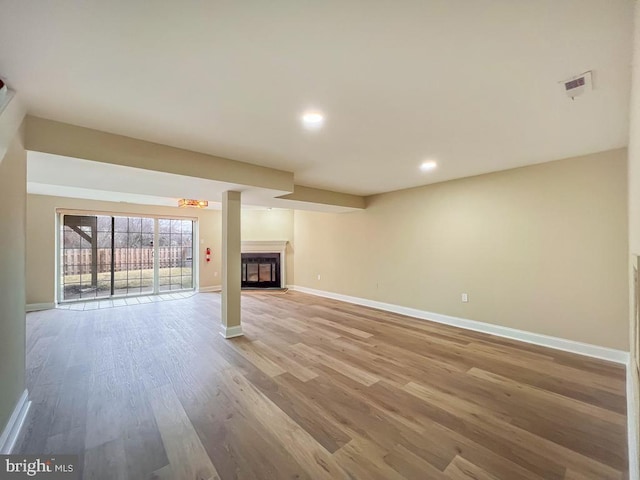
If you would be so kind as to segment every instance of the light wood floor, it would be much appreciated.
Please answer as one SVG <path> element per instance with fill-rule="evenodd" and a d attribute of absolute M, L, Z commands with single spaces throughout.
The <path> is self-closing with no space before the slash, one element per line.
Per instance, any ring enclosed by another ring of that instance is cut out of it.
<path fill-rule="evenodd" d="M 225 341 L 219 334 L 219 294 L 200 294 L 187 299 L 102 310 L 55 310 L 28 314 L 28 387 L 34 403 L 20 452 L 81 454 L 85 479 L 292 479 L 535 479 L 626 479 L 627 462 L 624 370 L 621 366 L 289 291 L 282 295 L 252 294 L 243 296 L 244 337 Z"/>

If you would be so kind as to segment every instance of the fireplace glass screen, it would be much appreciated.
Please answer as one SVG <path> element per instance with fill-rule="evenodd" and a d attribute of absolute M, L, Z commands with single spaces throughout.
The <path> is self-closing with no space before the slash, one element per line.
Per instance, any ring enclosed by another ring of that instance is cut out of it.
<path fill-rule="evenodd" d="M 280 253 L 242 253 L 242 288 L 280 288 Z"/>

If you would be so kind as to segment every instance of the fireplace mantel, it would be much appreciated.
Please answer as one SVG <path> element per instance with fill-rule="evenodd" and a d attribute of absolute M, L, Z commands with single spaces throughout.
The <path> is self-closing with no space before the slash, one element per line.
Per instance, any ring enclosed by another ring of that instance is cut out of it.
<path fill-rule="evenodd" d="M 280 253 L 280 272 L 281 286 L 282 288 L 286 287 L 286 248 L 288 241 L 286 240 L 275 240 L 271 241 L 241 241 L 241 253 Z"/>
<path fill-rule="evenodd" d="M 281 241 L 241 241 L 241 251 L 244 253 L 258 252 L 265 253 L 283 253 L 286 251 L 287 240 Z"/>

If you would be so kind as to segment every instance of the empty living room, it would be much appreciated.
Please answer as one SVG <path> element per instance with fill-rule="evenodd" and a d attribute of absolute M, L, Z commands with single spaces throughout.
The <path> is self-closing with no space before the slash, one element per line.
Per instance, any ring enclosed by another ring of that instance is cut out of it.
<path fill-rule="evenodd" d="M 0 479 L 133 480 L 327 479 L 486 480 L 640 480 L 640 0 L 169 1 L 0 0 Z"/>

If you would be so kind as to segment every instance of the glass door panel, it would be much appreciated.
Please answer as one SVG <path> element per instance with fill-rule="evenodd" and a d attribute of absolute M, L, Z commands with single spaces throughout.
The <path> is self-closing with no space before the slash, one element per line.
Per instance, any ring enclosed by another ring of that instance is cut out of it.
<path fill-rule="evenodd" d="M 89 299 L 104 296 L 99 287 L 100 276 L 98 216 L 75 216 L 69 215 L 64 217 L 64 221 L 61 228 L 61 256 L 60 285 L 64 299 Z"/>
<path fill-rule="evenodd" d="M 250 263 L 248 264 L 247 265 L 247 281 L 250 282 L 254 282 L 254 283 L 259 281 L 258 267 L 258 263 Z"/>
<path fill-rule="evenodd" d="M 160 291 L 180 290 L 193 288 L 193 221 L 189 220 L 165 219 L 158 219 L 159 235 L 159 287 Z"/>
<path fill-rule="evenodd" d="M 115 222 L 116 227 L 114 252 L 116 260 L 116 265 L 114 277 L 114 295 L 135 295 L 153 293 L 154 262 L 153 257 L 153 242 L 154 228 L 153 219 L 145 219 L 138 217 L 126 217 L 120 218 L 116 217 Z"/>
<path fill-rule="evenodd" d="M 263 263 L 259 264 L 259 282 L 271 282 L 272 280 L 272 267 L 270 263 L 268 264 L 261 264 Z"/>

